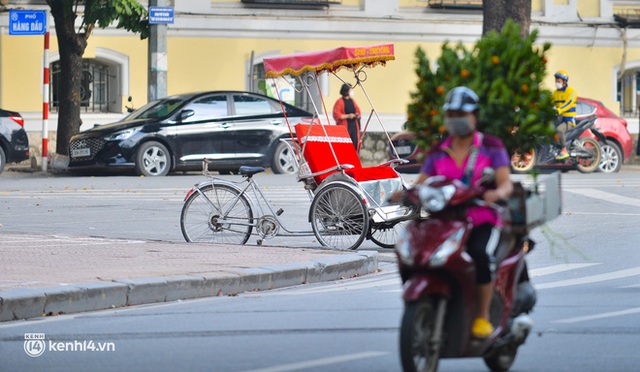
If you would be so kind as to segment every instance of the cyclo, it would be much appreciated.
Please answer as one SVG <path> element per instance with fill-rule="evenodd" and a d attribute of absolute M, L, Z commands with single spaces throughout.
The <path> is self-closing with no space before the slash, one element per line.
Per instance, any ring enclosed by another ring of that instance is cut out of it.
<path fill-rule="evenodd" d="M 297 180 L 303 183 L 311 202 L 308 218 L 314 235 L 323 246 L 335 249 L 356 249 L 368 238 L 381 247 L 392 248 L 405 223 L 419 212 L 416 208 L 387 202 L 387 196 L 408 186 L 394 167 L 407 161 L 399 158 L 388 133 L 363 85 L 367 78 L 365 68 L 382 65 L 395 58 L 392 43 L 365 47 L 343 47 L 331 50 L 301 53 L 264 59 L 265 74 L 271 81 L 280 102 L 284 102 L 281 87 L 305 93 L 314 109 L 314 116 L 311 123 L 292 123 L 285 117 L 291 138 L 280 139 L 289 146 L 297 166 Z M 279 217 L 280 213 L 268 202 L 253 179 L 253 175 L 265 169 L 260 167 L 241 167 L 239 171 L 245 179 L 242 183 L 215 177 L 195 185 L 186 195 L 181 215 L 181 228 L 186 241 L 246 243 L 253 232 L 257 232 L 259 245 L 267 238 L 279 235 L 311 235 L 311 231 L 288 230 Z M 353 89 L 361 89 L 371 108 L 362 133 L 363 138 L 373 118 L 378 122 L 396 159 L 376 166 L 364 167 L 345 127 L 331 124 L 326 108 L 322 116 L 320 108 L 326 107 L 321 95 L 315 99 L 311 89 L 315 84 L 320 92 L 320 75 L 328 72 L 344 82 L 336 73 L 340 70 L 349 70 L 353 75 Z M 286 75 L 294 77 L 298 84 L 292 84 Z"/>

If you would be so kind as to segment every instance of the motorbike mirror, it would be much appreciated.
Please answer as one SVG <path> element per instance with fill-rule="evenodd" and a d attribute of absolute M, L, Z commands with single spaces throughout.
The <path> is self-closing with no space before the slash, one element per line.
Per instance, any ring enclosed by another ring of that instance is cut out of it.
<path fill-rule="evenodd" d="M 479 181 L 479 185 L 484 185 L 493 183 L 495 180 L 495 171 L 493 168 L 487 167 L 488 168 L 484 168 L 482 176 Z"/>

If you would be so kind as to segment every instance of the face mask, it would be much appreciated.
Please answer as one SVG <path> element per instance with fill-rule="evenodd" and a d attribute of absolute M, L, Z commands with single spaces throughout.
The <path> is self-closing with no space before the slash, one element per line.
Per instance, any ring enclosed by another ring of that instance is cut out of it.
<path fill-rule="evenodd" d="M 556 83 L 556 88 L 558 89 L 562 89 L 563 87 L 563 83 Z"/>
<path fill-rule="evenodd" d="M 353 98 L 354 94 L 354 92 L 355 91 L 351 90 L 349 92 L 349 97 Z"/>
<path fill-rule="evenodd" d="M 444 117 L 444 123 L 447 130 L 450 134 L 455 135 L 462 137 L 465 137 L 473 133 L 474 127 L 471 117 L 460 117 L 454 118 Z"/>

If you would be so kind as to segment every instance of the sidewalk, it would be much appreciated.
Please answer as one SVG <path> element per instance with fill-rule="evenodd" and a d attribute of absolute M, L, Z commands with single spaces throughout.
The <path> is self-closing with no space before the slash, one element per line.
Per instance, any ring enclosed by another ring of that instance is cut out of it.
<path fill-rule="evenodd" d="M 232 295 L 243 292 L 265 290 L 309 283 L 334 280 L 372 273 L 378 271 L 378 251 L 341 251 L 244 245 L 231 245 L 138 241 L 80 237 L 1 234 L 0 242 L 0 322 L 51 315 L 72 313 L 211 296 Z"/>

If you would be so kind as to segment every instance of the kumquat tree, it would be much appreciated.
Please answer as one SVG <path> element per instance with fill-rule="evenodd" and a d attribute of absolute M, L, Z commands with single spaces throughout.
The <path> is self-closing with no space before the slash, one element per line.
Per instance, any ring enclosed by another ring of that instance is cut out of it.
<path fill-rule="evenodd" d="M 509 19 L 499 34 L 492 31 L 483 36 L 469 52 L 462 44 L 452 46 L 448 43 L 443 44 L 441 56 L 436 60 L 437 66 L 434 72 L 425 53 L 420 47 L 416 52 L 417 62 L 416 72 L 418 76 L 417 91 L 411 92 L 411 101 L 408 107 L 408 129 L 416 133 L 419 148 L 428 149 L 447 135 L 441 110 L 447 92 L 454 87 L 463 85 L 472 89 L 479 95 L 481 108 L 478 129 L 501 138 L 510 155 L 517 151 L 523 153 L 534 147 L 540 141 L 553 139 L 555 132 L 552 122 L 555 117 L 551 91 L 543 88 L 542 84 L 546 71 L 546 54 L 550 47 L 549 43 L 539 46 L 533 45 L 539 33 L 535 30 L 525 38 L 521 38 L 520 26 Z"/>

